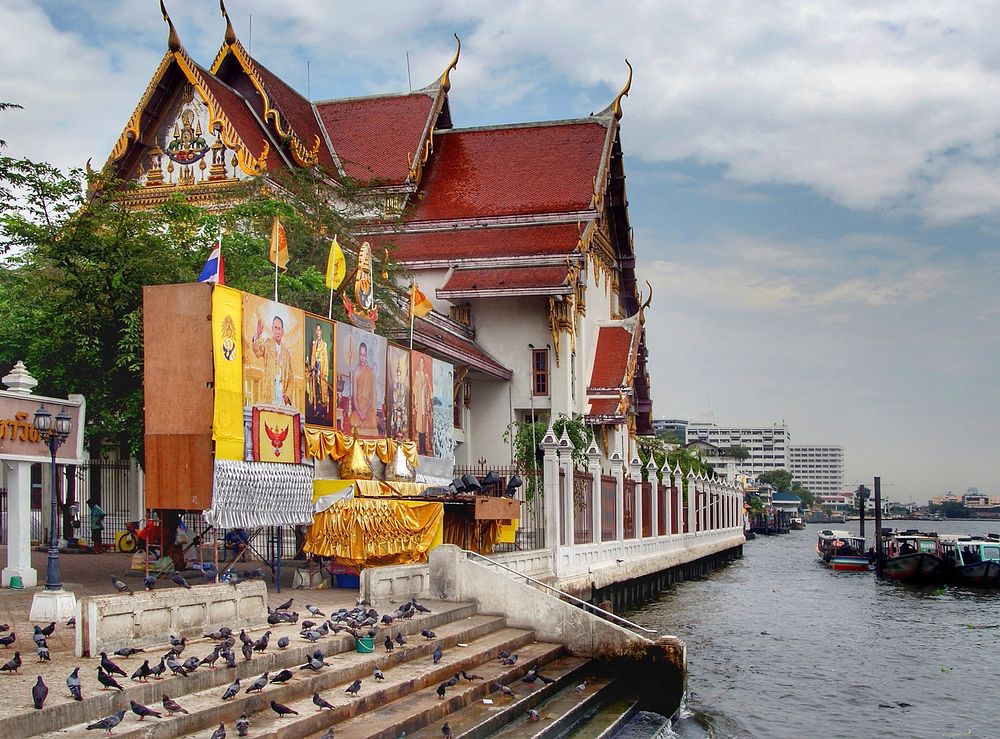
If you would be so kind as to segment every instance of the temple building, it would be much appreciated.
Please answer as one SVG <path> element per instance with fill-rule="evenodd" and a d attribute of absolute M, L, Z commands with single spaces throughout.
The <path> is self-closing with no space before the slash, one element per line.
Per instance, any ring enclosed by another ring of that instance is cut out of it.
<path fill-rule="evenodd" d="M 639 290 L 629 217 L 621 136 L 622 104 L 632 78 L 602 112 L 574 119 L 465 128 L 455 127 L 449 96 L 462 45 L 437 81 L 413 92 L 310 102 L 248 53 L 223 10 L 226 23 L 223 44 L 208 68 L 200 65 L 187 54 L 169 18 L 168 49 L 109 157 L 114 174 L 137 186 L 123 195 L 139 207 L 155 205 L 182 192 L 191 202 L 225 208 L 240 181 L 287 169 L 316 167 L 369 186 L 386 214 L 405 214 L 356 235 L 405 264 L 435 309 L 415 322 L 412 348 L 454 364 L 455 465 L 508 464 L 512 451 L 502 434 L 510 422 L 578 414 L 594 427 L 602 456 L 630 462 L 635 456 L 634 436 L 653 433 L 644 320 L 652 289 Z M 408 344 L 408 334 L 388 338 Z"/>

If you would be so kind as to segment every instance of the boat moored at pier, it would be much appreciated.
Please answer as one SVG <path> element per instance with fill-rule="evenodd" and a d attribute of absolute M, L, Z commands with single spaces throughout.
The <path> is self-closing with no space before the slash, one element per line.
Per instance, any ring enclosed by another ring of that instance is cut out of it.
<path fill-rule="evenodd" d="M 959 585 L 994 588 L 1000 587 L 1000 537 L 991 534 L 986 536 L 944 535 L 940 536 L 945 575 L 950 582 Z"/>
<path fill-rule="evenodd" d="M 867 571 L 870 566 L 869 557 L 865 551 L 865 538 L 843 530 L 824 529 L 819 532 L 816 550 L 821 561 L 833 570 L 850 571 Z"/>
<path fill-rule="evenodd" d="M 941 543 L 936 533 L 927 533 L 910 530 L 899 532 L 883 530 L 882 549 L 880 554 L 879 573 L 885 577 L 907 583 L 922 584 L 936 582 L 942 579 L 944 574 L 944 563 L 941 550 Z"/>

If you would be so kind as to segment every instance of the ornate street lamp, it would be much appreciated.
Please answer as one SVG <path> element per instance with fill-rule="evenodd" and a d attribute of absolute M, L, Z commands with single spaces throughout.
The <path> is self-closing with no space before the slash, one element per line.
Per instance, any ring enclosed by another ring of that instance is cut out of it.
<path fill-rule="evenodd" d="M 45 591 L 61 591 L 62 587 L 56 526 L 57 518 L 57 484 L 56 453 L 72 432 L 72 420 L 64 406 L 54 419 L 43 403 L 36 411 L 33 420 L 34 428 L 38 431 L 50 452 L 51 458 L 51 501 L 50 534 Z"/>

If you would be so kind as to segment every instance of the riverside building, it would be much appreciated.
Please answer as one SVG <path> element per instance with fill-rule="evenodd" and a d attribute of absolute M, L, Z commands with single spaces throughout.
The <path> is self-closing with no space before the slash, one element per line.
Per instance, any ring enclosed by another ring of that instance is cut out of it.
<path fill-rule="evenodd" d="M 844 492 L 844 447 L 837 445 L 792 445 L 790 449 L 790 471 L 795 479 L 816 495 L 835 495 Z"/>

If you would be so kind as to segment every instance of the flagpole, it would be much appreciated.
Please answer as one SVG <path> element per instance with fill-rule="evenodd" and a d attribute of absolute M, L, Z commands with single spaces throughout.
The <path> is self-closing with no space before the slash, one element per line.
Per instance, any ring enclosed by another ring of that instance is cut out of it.
<path fill-rule="evenodd" d="M 414 289 L 415 281 L 411 280 L 411 287 L 409 299 L 410 336 L 409 345 L 410 352 L 413 348 L 414 322 L 415 315 L 414 306 Z"/>
<path fill-rule="evenodd" d="M 278 302 L 278 277 L 277 250 L 275 257 L 274 282 L 274 302 Z"/>
<path fill-rule="evenodd" d="M 328 319 L 332 319 L 332 306 L 334 289 L 331 286 L 330 291 L 329 300 L 328 315 Z"/>

